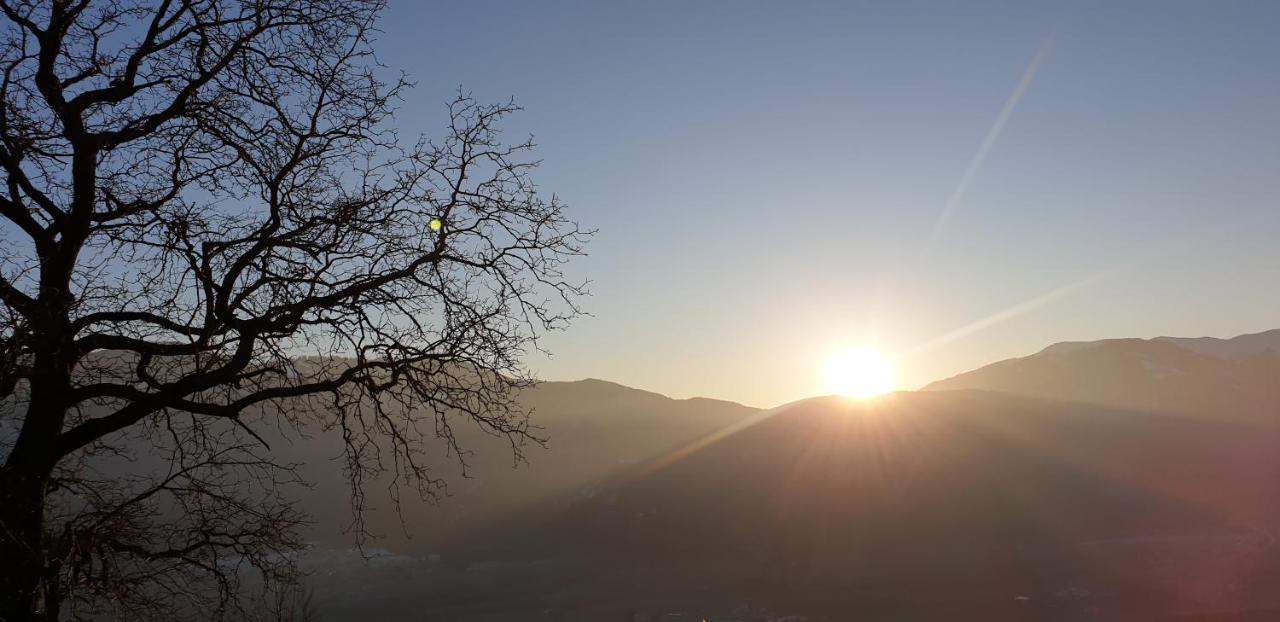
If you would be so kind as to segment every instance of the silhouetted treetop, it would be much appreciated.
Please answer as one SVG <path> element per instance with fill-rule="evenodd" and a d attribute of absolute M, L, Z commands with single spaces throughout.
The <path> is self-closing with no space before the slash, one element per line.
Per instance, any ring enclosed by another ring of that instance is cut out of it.
<path fill-rule="evenodd" d="M 530 430 L 510 391 L 530 380 L 520 360 L 540 334 L 574 318 L 582 285 L 565 279 L 561 267 L 580 252 L 587 235 L 568 219 L 559 200 L 541 195 L 532 182 L 531 140 L 503 141 L 498 124 L 516 105 L 479 103 L 462 91 L 447 107 L 447 127 L 438 139 L 399 136 L 393 122 L 394 105 L 408 84 L 378 64 L 370 44 L 381 2 L 356 0 L 1 1 L 0 42 L 0 223 L 0 390 L 4 411 L 0 554 L 0 619 L 55 618 L 62 602 L 170 607 L 215 583 L 225 605 L 237 590 L 229 559 L 287 579 L 280 553 L 294 545 L 289 529 L 301 520 L 287 504 L 268 502 L 290 470 L 273 462 L 258 425 L 341 433 L 357 518 L 363 506 L 363 482 L 384 471 L 426 496 L 443 484 L 422 465 L 424 440 L 440 437 L 457 453 L 451 427 L 469 421 L 509 438 L 517 453 Z M 99 457 L 140 448 L 164 459 L 164 469 L 126 481 L 87 474 Z"/>

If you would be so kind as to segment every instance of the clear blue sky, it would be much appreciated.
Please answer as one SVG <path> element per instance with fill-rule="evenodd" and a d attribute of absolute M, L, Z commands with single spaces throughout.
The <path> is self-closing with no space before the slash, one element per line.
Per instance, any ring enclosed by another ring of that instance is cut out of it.
<path fill-rule="evenodd" d="M 884 2 L 876 3 L 732 2 L 401 2 L 395 3 L 382 22 L 381 59 L 417 81 L 397 120 L 408 132 L 434 132 L 443 124 L 444 102 L 459 84 L 486 101 L 515 97 L 527 110 L 509 124 L 512 134 L 535 133 L 544 165 L 536 178 L 570 204 L 577 219 L 600 232 L 573 273 L 595 281 L 586 307 L 595 315 L 546 341 L 556 357 L 529 361 L 547 379 L 600 377 L 676 396 L 706 395 L 768 406 L 817 393 L 822 357 L 842 344 L 869 343 L 890 352 L 911 352 L 900 364 L 905 388 L 1060 341 L 1121 336 L 1226 336 L 1280 326 L 1280 2 Z M 997 133 L 992 129 L 1021 81 L 1025 88 Z M 955 206 L 943 227 L 936 224 L 950 201 Z"/>

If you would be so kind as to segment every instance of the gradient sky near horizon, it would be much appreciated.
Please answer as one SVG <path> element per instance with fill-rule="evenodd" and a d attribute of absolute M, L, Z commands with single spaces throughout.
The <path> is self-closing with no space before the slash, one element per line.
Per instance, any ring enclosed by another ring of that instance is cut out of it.
<path fill-rule="evenodd" d="M 568 203 L 576 220 L 600 231 L 571 274 L 593 280 L 588 317 L 544 341 L 555 357 L 531 356 L 529 363 L 545 379 L 602 378 L 678 397 L 708 396 L 768 407 L 821 392 L 821 361 L 842 344 L 866 344 L 901 355 L 899 381 L 904 389 L 1062 341 L 1128 336 L 1230 336 L 1280 325 L 1280 2 L 625 2 L 485 2 L 394 2 L 381 24 L 380 59 L 417 82 L 396 119 L 406 132 L 440 133 L 446 100 L 459 84 L 483 101 L 513 98 L 527 109 L 507 125 L 513 137 L 534 133 L 544 162 L 536 180 Z"/>

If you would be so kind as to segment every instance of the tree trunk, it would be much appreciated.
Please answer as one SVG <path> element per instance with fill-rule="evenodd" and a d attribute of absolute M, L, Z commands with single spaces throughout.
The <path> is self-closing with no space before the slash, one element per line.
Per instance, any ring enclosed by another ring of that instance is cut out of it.
<path fill-rule="evenodd" d="M 44 571 L 43 532 L 45 477 L 13 465 L 0 466 L 0 622 L 26 622 L 46 619 L 41 610 L 39 594 Z"/>
<path fill-rule="evenodd" d="M 57 460 L 54 444 L 65 419 L 67 395 L 71 387 L 66 339 L 50 340 L 48 346 L 36 355 L 35 371 L 30 380 L 31 392 L 21 430 L 0 472 L 0 622 L 28 622 L 55 619 L 58 603 L 48 603 L 47 581 L 54 579 L 48 576 L 47 544 L 45 540 L 45 504 L 51 476 Z"/>

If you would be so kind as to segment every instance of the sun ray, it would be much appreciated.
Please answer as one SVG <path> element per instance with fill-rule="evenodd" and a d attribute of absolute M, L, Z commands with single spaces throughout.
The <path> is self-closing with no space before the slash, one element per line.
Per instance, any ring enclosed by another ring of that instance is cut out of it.
<path fill-rule="evenodd" d="M 985 317 L 943 334 L 902 352 L 900 358 L 915 356 L 925 351 L 944 345 L 1026 313 L 1060 299 L 1112 276 L 1120 269 L 1112 267 L 1018 303 Z"/>
<path fill-rule="evenodd" d="M 995 120 L 966 169 L 955 189 L 948 198 L 933 227 L 924 251 L 927 254 L 940 236 L 956 210 L 1010 117 L 1027 91 L 1053 46 L 1054 38 L 1051 34 L 1040 47 L 1023 73 L 1013 91 L 1006 100 Z"/>

